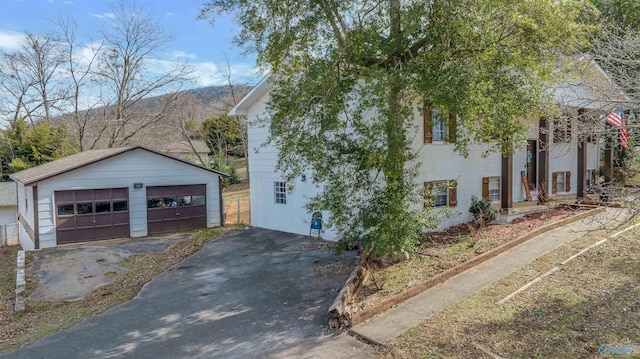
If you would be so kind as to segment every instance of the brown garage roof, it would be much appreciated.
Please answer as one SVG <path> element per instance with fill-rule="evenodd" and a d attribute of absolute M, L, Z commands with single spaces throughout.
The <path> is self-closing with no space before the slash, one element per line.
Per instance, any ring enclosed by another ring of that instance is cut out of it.
<path fill-rule="evenodd" d="M 228 177 L 227 174 L 204 167 L 195 164 L 172 156 L 157 152 L 141 146 L 136 146 L 132 147 L 127 147 L 91 150 L 81 152 L 50 162 L 18 172 L 9 175 L 10 178 L 18 182 L 28 185 L 77 169 L 133 150 L 140 149 L 162 156 L 208 171 L 215 173 L 223 177 Z"/>

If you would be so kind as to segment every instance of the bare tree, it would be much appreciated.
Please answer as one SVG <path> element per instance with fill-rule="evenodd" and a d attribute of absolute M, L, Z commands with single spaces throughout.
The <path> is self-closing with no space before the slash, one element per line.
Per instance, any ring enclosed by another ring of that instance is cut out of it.
<path fill-rule="evenodd" d="M 50 121 L 53 116 L 59 108 L 64 97 L 63 87 L 59 75 L 59 71 L 65 60 L 59 39 L 53 35 L 37 35 L 27 32 L 20 50 L 14 53 L 5 53 L 2 60 L 2 68 L 0 75 L 2 79 L 2 89 L 5 96 L 3 116 L 12 124 L 19 117 L 23 117 L 29 120 L 32 124 L 40 120 Z"/>
<path fill-rule="evenodd" d="M 173 38 L 164 31 L 150 15 L 139 9 L 130 9 L 121 1 L 113 10 L 115 15 L 114 26 L 108 31 L 103 31 L 104 47 L 96 74 L 100 80 L 103 104 L 108 110 L 103 113 L 104 117 L 100 126 L 95 129 L 94 138 L 89 147 L 95 147 L 103 144 L 108 147 L 127 145 L 138 132 L 166 118 L 172 105 L 178 98 L 178 92 L 191 73 L 190 67 L 184 63 L 172 63 L 154 58 Z M 164 95 L 156 99 L 161 102 L 153 110 L 142 102 L 145 97 Z"/>
<path fill-rule="evenodd" d="M 91 42 L 83 47 L 78 42 L 76 35 L 78 25 L 74 20 L 68 17 L 60 16 L 56 23 L 59 28 L 65 55 L 67 93 L 65 97 L 65 110 L 70 111 L 63 117 L 71 124 L 72 134 L 80 151 L 85 150 L 85 140 L 90 122 L 97 119 L 97 112 L 93 110 L 102 103 L 98 100 L 92 100 L 87 91 L 95 77 L 93 73 L 103 46 L 102 42 Z"/>

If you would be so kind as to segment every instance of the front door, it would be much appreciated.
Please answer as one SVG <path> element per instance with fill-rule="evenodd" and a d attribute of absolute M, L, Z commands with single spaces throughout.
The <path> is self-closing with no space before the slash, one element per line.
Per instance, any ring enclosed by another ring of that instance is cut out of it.
<path fill-rule="evenodd" d="M 537 164 L 537 145 L 536 140 L 528 140 L 526 155 L 526 160 L 527 180 L 530 190 L 536 190 L 537 186 L 537 170 L 536 172 Z"/>

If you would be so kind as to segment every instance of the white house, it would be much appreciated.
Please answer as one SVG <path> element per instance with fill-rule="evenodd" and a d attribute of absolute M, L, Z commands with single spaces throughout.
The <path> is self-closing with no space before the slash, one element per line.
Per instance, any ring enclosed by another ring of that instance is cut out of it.
<path fill-rule="evenodd" d="M 482 157 L 491 144 L 479 143 L 469 145 L 469 156 L 465 158 L 454 152 L 455 131 L 451 131 L 444 122 L 435 121 L 436 118 L 448 118 L 454 125 L 456 117 L 430 108 L 423 114 L 417 103 L 415 109 L 415 123 L 419 129 L 413 138 L 413 147 L 421 164 L 417 179 L 420 185 L 431 187 L 443 182 L 455 181 L 455 188 L 439 192 L 434 199 L 436 206 L 454 206 L 454 215 L 442 221 L 441 228 L 470 221 L 471 217 L 468 211 L 473 195 L 493 202 L 506 213 L 516 213 L 513 203 L 527 200 L 525 186 L 529 188 L 532 200 L 536 202 L 538 194 L 550 197 L 565 195 L 584 196 L 587 188 L 599 180 L 599 163 L 600 149 L 598 136 L 578 136 L 578 129 L 598 123 L 603 109 L 611 110 L 611 106 L 599 100 L 602 96 L 595 89 L 593 83 L 611 83 L 598 65 L 589 61 L 591 69 L 589 79 L 583 78 L 554 87 L 555 97 L 569 121 L 546 118 L 524 120 L 529 126 L 527 148 L 504 158 L 500 153 Z M 311 173 L 297 179 L 292 193 L 286 193 L 287 184 L 275 170 L 278 153 L 274 146 L 261 147 L 269 135 L 269 129 L 250 125 L 248 129 L 248 148 L 260 150 L 249 154 L 251 217 L 253 226 L 309 235 L 311 216 L 303 207 L 307 200 L 323 189 L 321 185 L 310 181 Z M 263 118 L 272 85 L 266 77 L 244 97 L 228 114 L 247 117 L 249 125 L 258 117 Z M 323 233 L 323 238 L 336 239 L 330 230 Z M 612 166 L 612 151 L 608 151 L 609 166 Z"/>
<path fill-rule="evenodd" d="M 17 184 L 19 239 L 23 248 L 29 250 L 52 247 L 62 244 L 126 237 L 140 237 L 154 234 L 217 226 L 222 224 L 221 179 L 225 174 L 139 146 L 86 151 L 9 175 Z"/>

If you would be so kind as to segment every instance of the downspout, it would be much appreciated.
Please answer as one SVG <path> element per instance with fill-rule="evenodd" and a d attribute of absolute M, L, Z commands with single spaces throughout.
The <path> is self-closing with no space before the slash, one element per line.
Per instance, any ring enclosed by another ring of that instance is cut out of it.
<path fill-rule="evenodd" d="M 39 220 L 38 215 L 39 211 L 38 204 L 38 196 L 37 185 L 33 185 L 33 200 L 34 222 L 34 226 L 33 230 L 34 236 L 33 241 L 34 239 L 34 249 L 40 249 L 39 236 Z"/>
<path fill-rule="evenodd" d="M 219 190 L 219 199 L 220 219 L 220 226 L 224 226 L 225 225 L 224 220 L 223 203 L 222 190 L 223 189 L 222 184 L 222 176 L 219 176 L 218 178 Z"/>

